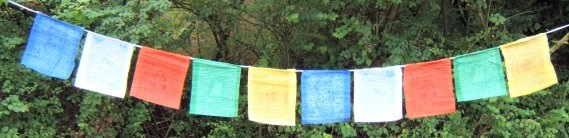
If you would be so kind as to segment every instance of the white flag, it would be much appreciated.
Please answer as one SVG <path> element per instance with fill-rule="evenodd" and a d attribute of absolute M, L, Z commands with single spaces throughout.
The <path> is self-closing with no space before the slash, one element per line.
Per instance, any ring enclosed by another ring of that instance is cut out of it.
<path fill-rule="evenodd" d="M 359 70 L 354 71 L 354 118 L 355 122 L 384 122 L 400 120 L 403 116 L 402 81 L 402 71 L 400 66 L 396 66 L 392 67 L 367 69 Z"/>
<path fill-rule="evenodd" d="M 121 98 L 124 98 L 126 92 L 128 75 L 130 68 L 131 60 L 134 49 L 134 45 L 123 41 L 98 34 L 92 32 L 88 32 L 79 65 L 78 71 L 74 85 L 80 88 L 108 95 Z"/>

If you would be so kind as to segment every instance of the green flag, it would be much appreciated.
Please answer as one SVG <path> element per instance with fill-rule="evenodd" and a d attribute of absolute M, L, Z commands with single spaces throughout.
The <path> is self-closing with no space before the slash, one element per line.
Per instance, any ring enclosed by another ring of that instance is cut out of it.
<path fill-rule="evenodd" d="M 501 58 L 499 49 L 497 47 L 465 55 L 462 55 L 454 58 L 453 62 L 454 70 L 454 76 L 456 93 L 457 101 L 467 101 L 498 96 L 502 96 L 507 95 L 506 85 L 502 63 L 502 58 Z"/>
<path fill-rule="evenodd" d="M 189 106 L 189 113 L 194 114 L 225 117 L 237 117 L 238 111 L 238 101 L 240 81 L 241 69 L 239 66 L 225 63 L 201 59 L 194 59 L 192 64 L 192 84 L 190 101 Z"/>

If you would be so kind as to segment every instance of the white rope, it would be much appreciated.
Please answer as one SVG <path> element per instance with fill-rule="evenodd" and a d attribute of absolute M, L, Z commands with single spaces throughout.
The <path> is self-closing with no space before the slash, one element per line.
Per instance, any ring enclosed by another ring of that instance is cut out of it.
<path fill-rule="evenodd" d="M 38 13 L 38 11 L 35 11 L 29 8 L 19 4 L 10 0 L 9 1 L 9 3 L 26 10 L 34 13 Z M 546 34 L 558 31 L 563 29 L 569 27 L 569 24 L 566 25 L 562 26 L 561 26 L 554 29 L 546 32 Z M 246 65 L 240 65 L 241 68 L 249 68 L 252 66 Z M 357 70 L 362 70 L 360 69 L 351 69 L 348 71 L 353 72 Z M 394 65 L 403 68 L 406 66 L 404 65 Z M 135 46 L 135 47 L 140 48 L 141 48 L 144 46 L 136 45 Z M 296 70 L 296 72 L 303 72 L 303 70 Z M 191 60 L 193 60 L 196 58 L 190 57 Z M 93 31 L 86 30 L 84 31 L 91 32 Z M 456 57 L 451 57 L 451 59 L 454 59 Z"/>
<path fill-rule="evenodd" d="M 9 1 L 9 3 L 21 8 L 26 10 L 37 14 L 38 12 L 33 10 L 29 8 L 19 4 L 10 0 Z"/>
<path fill-rule="evenodd" d="M 547 34 L 557 31 L 561 30 L 567 27 L 569 27 L 569 24 L 563 26 L 559 27 L 558 27 L 552 30 L 546 32 L 546 34 Z"/>
<path fill-rule="evenodd" d="M 109 38 L 113 40 L 122 41 L 124 40 L 117 39 L 112 37 L 106 36 Z M 97 34 L 99 33 L 97 33 L 89 30 L 85 30 L 85 32 L 96 34 Z M 142 48 L 142 46 L 134 44 L 133 45 L 133 46 L 138 48 Z M 99 35 L 103 35 L 101 34 L 99 34 Z M 130 44 L 132 44 L 131 42 Z"/>

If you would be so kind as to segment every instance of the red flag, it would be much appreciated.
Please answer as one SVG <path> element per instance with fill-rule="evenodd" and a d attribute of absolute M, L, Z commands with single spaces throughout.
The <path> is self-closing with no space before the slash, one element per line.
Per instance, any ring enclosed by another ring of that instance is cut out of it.
<path fill-rule="evenodd" d="M 405 109 L 406 107 L 407 118 L 414 118 L 430 116 L 451 113 L 455 112 L 455 100 L 453 92 L 453 88 L 451 64 L 451 58 L 441 59 L 441 60 L 411 64 L 406 65 L 404 69 L 404 73 L 403 77 L 404 83 Z"/>
<path fill-rule="evenodd" d="M 130 93 L 131 96 L 150 102 L 179 110 L 184 83 L 190 62 L 190 57 L 175 54 L 146 47 L 142 47 L 139 54 Z"/>

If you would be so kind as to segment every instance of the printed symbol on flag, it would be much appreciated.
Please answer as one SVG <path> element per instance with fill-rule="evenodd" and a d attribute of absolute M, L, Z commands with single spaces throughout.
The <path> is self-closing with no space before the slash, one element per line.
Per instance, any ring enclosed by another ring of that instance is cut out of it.
<path fill-rule="evenodd" d="M 549 52 L 548 39 L 546 33 L 528 37 L 500 46 L 504 59 L 505 64 L 508 88 L 510 97 L 516 97 L 530 94 L 546 88 L 558 83 L 556 72 L 551 62 Z"/>
<path fill-rule="evenodd" d="M 285 70 L 265 68 L 251 67 L 249 68 L 248 83 L 248 118 L 252 121 L 267 124 L 278 125 L 293 126 L 295 125 L 296 99 L 297 86 L 296 79 L 296 70 Z"/>
<path fill-rule="evenodd" d="M 98 34 L 88 31 L 80 61 L 74 85 L 80 88 L 112 96 L 122 98 L 126 95 L 126 92 L 132 56 L 134 49 L 134 45 L 123 41 Z"/>
<path fill-rule="evenodd" d="M 37 13 L 32 26 L 26 47 L 21 60 L 21 64 L 40 73 L 44 74 L 51 77 L 62 79 L 68 79 L 75 67 L 75 60 L 79 44 L 84 32 L 83 28 L 76 26 L 67 23 L 50 17 L 42 13 Z"/>
<path fill-rule="evenodd" d="M 146 47 L 142 47 L 139 54 L 134 75 L 130 95 L 139 99 L 175 109 L 179 109 L 182 97 L 182 94 L 187 71 L 190 64 L 190 57 L 175 54 Z"/>
<path fill-rule="evenodd" d="M 453 73 L 456 96 L 458 102 L 468 101 L 499 96 L 503 96 L 507 94 L 506 85 L 502 63 L 502 59 L 498 47 L 458 56 L 453 59 Z"/>
<path fill-rule="evenodd" d="M 405 108 L 407 112 L 407 117 L 412 119 L 422 117 L 446 114 L 455 112 L 455 98 L 453 90 L 451 63 L 450 58 L 442 59 L 441 60 L 409 64 L 405 66 L 403 73 L 404 73 L 403 77 L 405 101 Z"/>
<path fill-rule="evenodd" d="M 238 108 L 239 88 L 241 76 L 241 69 L 239 66 L 226 63 L 194 58 L 192 62 L 192 86 L 190 95 L 189 112 L 191 114 L 225 117 L 238 117 Z"/>
<path fill-rule="evenodd" d="M 302 112 L 301 116 L 302 124 L 320 124 L 349 121 L 351 115 L 351 99 L 350 95 L 351 85 L 350 72 L 348 71 L 313 70 L 308 70 L 302 72 L 301 79 L 301 100 Z"/>

